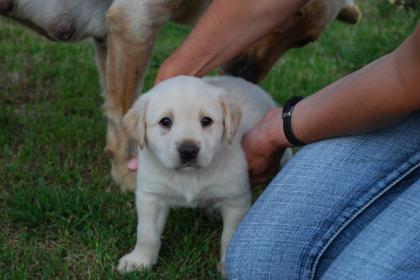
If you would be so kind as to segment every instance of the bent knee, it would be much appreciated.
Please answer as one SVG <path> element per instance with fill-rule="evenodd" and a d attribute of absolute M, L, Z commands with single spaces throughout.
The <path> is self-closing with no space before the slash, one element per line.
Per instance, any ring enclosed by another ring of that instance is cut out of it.
<path fill-rule="evenodd" d="M 304 270 L 300 269 L 307 266 L 303 265 L 308 263 L 307 255 L 304 251 L 297 248 L 294 253 L 291 253 L 294 247 L 283 238 L 270 237 L 266 236 L 262 238 L 258 233 L 255 235 L 249 231 L 247 237 L 243 232 L 239 231 L 234 236 L 229 244 L 225 261 L 225 268 L 229 279 L 244 280 L 248 279 L 252 280 L 265 279 L 293 279 L 303 272 L 306 275 Z"/>
<path fill-rule="evenodd" d="M 244 243 L 234 237 L 230 242 L 228 248 L 225 261 L 225 268 L 228 278 L 232 280 L 247 279 L 261 279 L 266 278 L 265 275 L 268 271 L 262 267 L 267 265 L 267 256 L 263 254 L 258 249 L 258 248 L 250 243 Z"/>

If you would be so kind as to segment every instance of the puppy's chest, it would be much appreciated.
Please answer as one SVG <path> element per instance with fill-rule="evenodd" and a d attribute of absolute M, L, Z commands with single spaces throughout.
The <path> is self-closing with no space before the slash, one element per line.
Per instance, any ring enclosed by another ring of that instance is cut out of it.
<path fill-rule="evenodd" d="M 217 205 L 223 196 L 220 185 L 215 182 L 204 181 L 196 177 L 190 178 L 175 178 L 158 186 L 155 185 L 155 192 L 169 207 L 187 207 L 191 208 L 202 207 L 217 207 Z"/>

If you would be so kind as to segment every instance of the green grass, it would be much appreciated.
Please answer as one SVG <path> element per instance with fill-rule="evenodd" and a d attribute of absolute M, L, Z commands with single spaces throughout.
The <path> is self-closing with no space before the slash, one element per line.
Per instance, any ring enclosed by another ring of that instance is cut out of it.
<path fill-rule="evenodd" d="M 91 46 L 88 42 L 77 44 L 64 44 L 50 43 L 29 31 L 8 21 L 0 20 L 0 279 L 106 279 L 111 278 L 140 279 L 218 279 L 216 268 L 221 228 L 220 220 L 207 218 L 202 211 L 181 209 L 171 212 L 163 237 L 163 244 L 158 264 L 153 270 L 120 276 L 115 271 L 116 261 L 134 246 L 136 219 L 132 195 L 121 193 L 109 175 L 109 163 L 103 151 L 105 135 L 105 123 L 101 111 L 102 99 Z M 330 26 L 319 41 L 303 49 L 293 50 L 287 53 L 262 84 L 280 103 L 292 95 L 309 95 L 327 84 L 396 48 L 415 27 L 419 19 L 419 11 L 406 11 L 391 6 L 384 0 L 359 1 L 364 15 L 362 21 L 355 27 L 336 22 Z M 150 87 L 159 65 L 180 44 L 189 29 L 169 24 L 163 31 L 146 80 L 146 88 Z"/>

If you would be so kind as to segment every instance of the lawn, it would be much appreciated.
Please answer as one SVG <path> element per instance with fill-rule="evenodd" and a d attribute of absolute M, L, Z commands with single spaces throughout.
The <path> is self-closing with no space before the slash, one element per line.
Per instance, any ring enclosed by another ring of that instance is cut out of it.
<path fill-rule="evenodd" d="M 51 43 L 24 28 L 5 20 L 0 20 L 0 279 L 7 279 L 139 279 L 219 279 L 215 266 L 218 260 L 221 225 L 219 219 L 209 218 L 202 211 L 181 209 L 172 212 L 163 235 L 162 246 L 158 265 L 152 270 L 120 276 L 115 269 L 117 261 L 135 245 L 136 214 L 132 194 L 121 193 L 111 179 L 109 172 L 110 166 L 103 149 L 105 145 L 105 122 L 101 112 L 102 97 L 90 42 L 74 44 Z M 397 47 L 415 27 L 420 17 L 419 10 L 398 9 L 384 0 L 359 0 L 363 13 L 362 21 L 356 27 L 336 22 L 327 29 L 321 40 L 304 48 L 288 52 L 261 84 L 280 103 L 293 95 L 308 95 L 337 79 Z M 146 81 L 146 88 L 150 87 L 158 67 L 183 39 L 189 29 L 169 23 L 162 32 Z"/>

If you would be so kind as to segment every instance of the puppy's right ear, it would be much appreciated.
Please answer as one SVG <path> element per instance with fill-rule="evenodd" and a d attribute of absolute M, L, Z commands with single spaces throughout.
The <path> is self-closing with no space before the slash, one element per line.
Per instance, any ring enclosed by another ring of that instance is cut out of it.
<path fill-rule="evenodd" d="M 143 96 L 138 99 L 130 110 L 126 114 L 123 119 L 123 124 L 126 130 L 130 136 L 136 140 L 141 149 L 143 149 L 146 143 L 146 119 L 145 121 L 147 107 L 149 100 L 147 96 Z"/>

